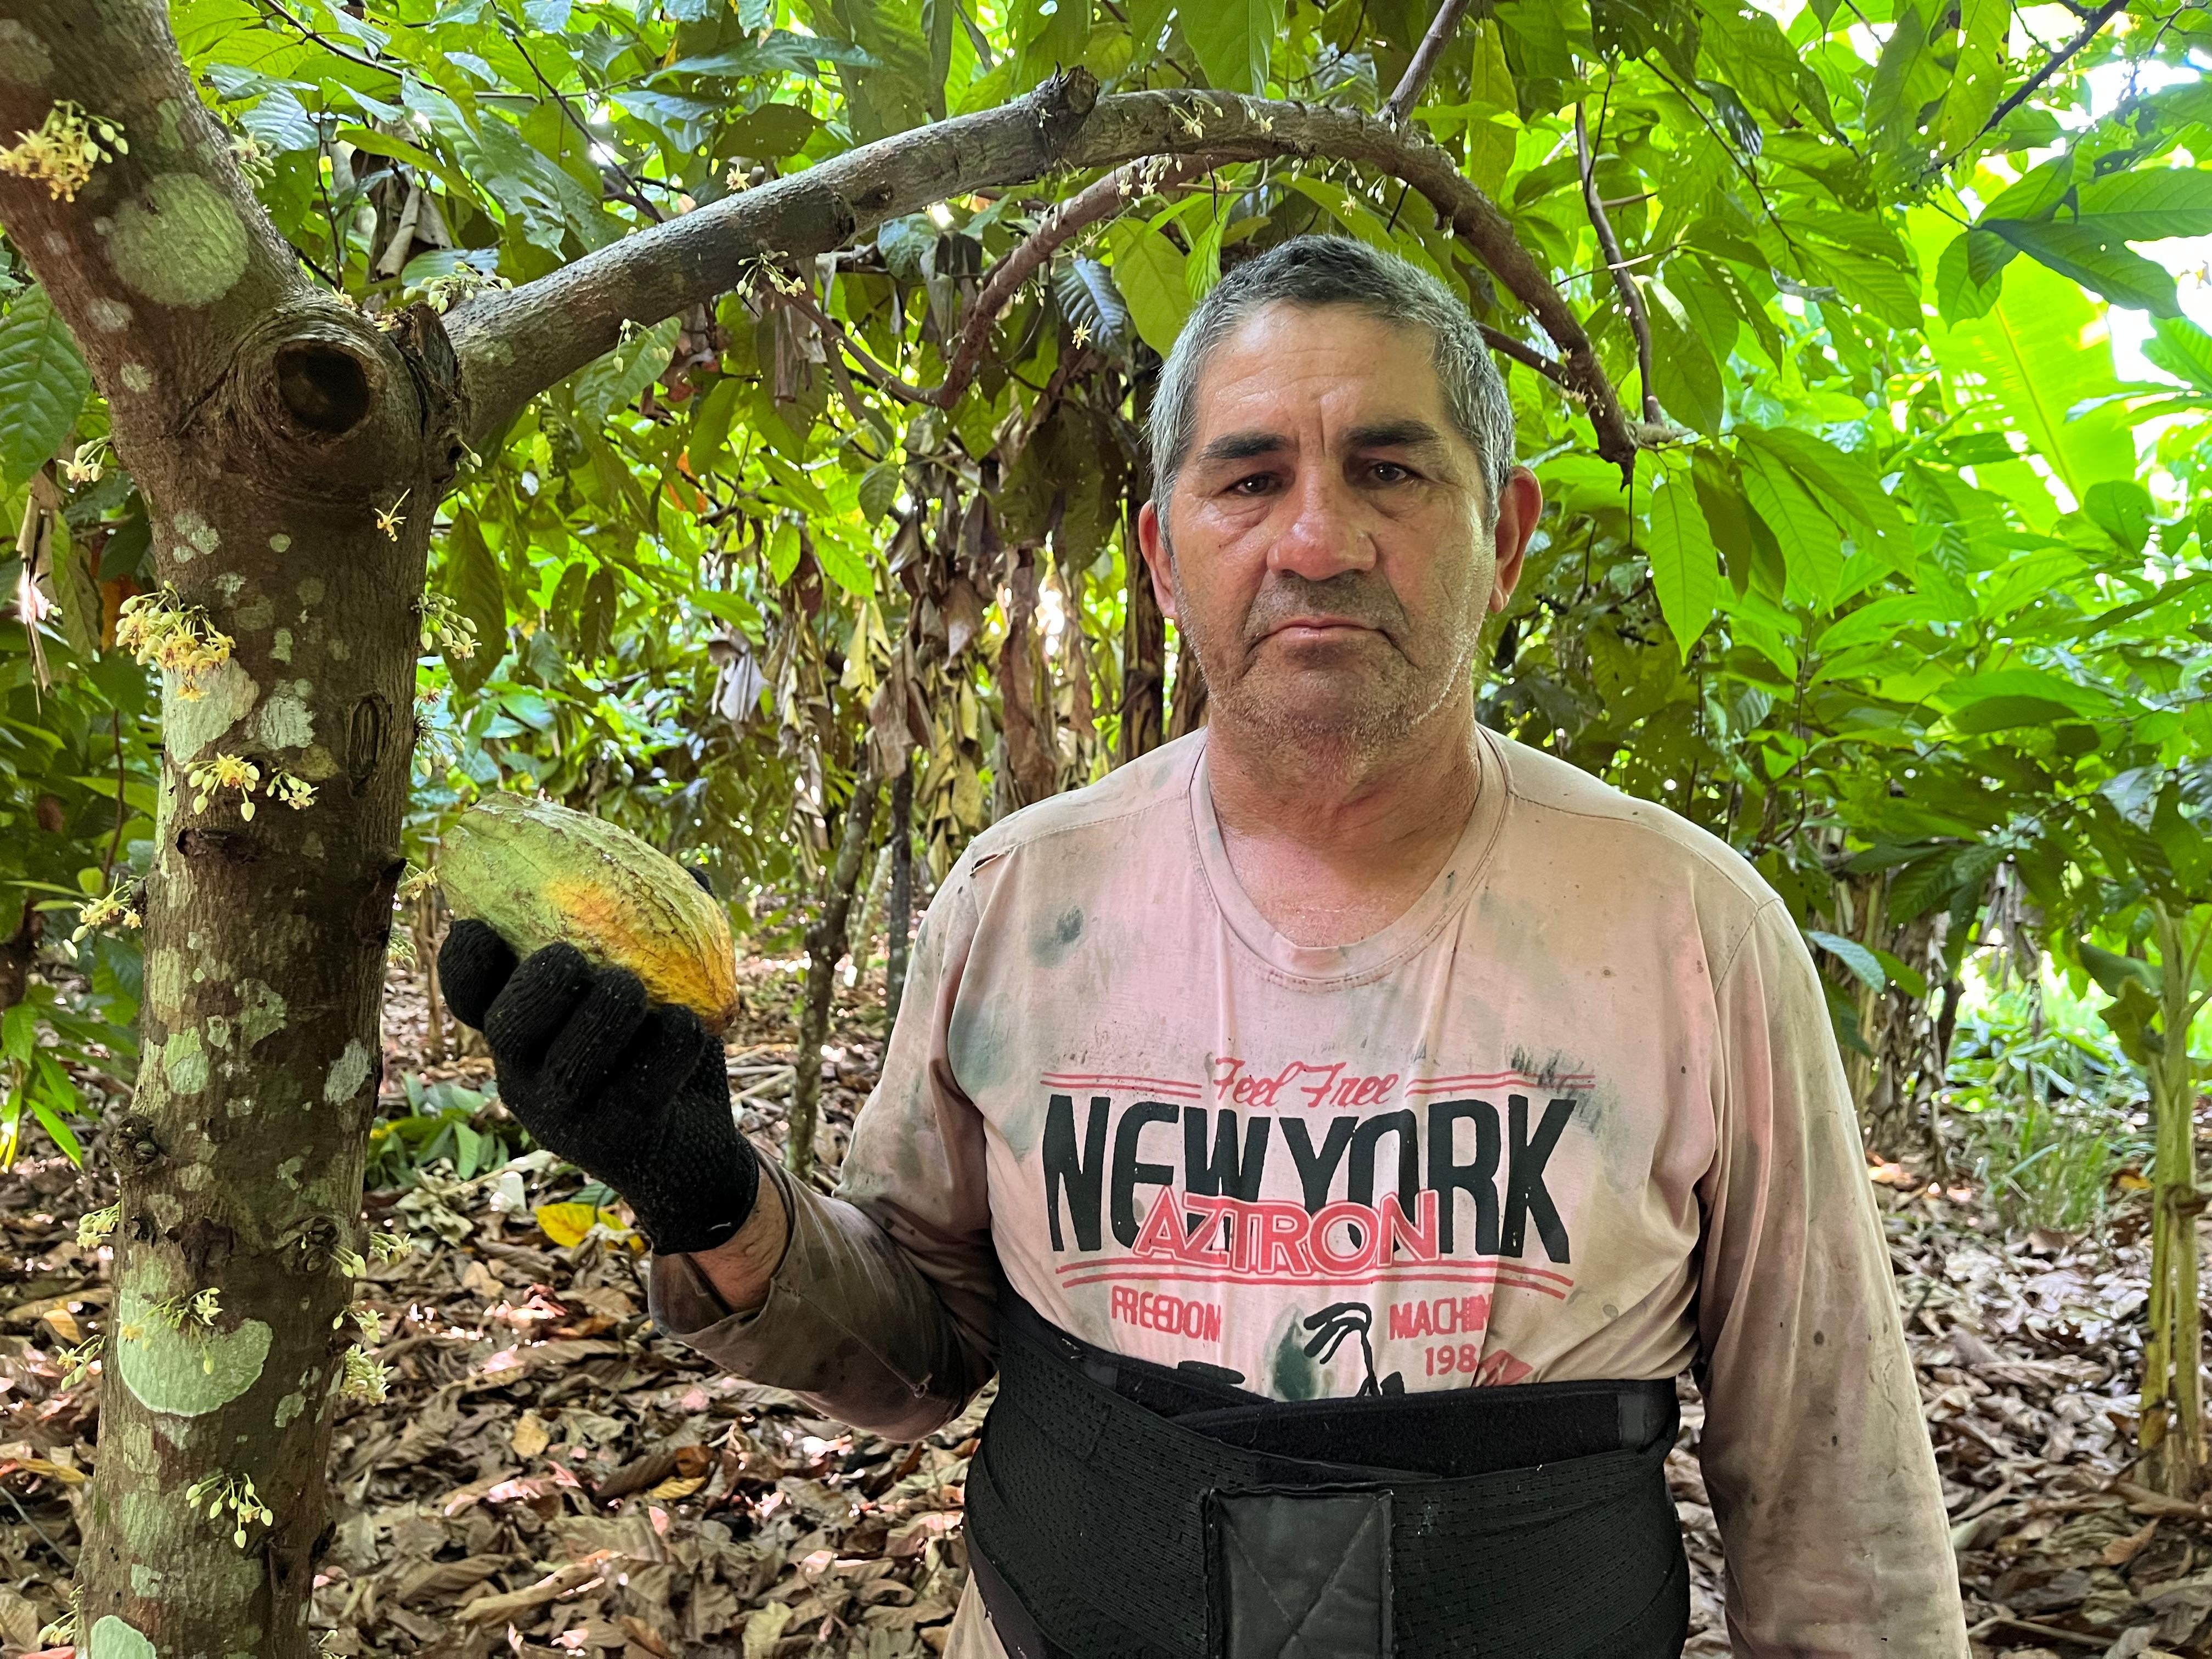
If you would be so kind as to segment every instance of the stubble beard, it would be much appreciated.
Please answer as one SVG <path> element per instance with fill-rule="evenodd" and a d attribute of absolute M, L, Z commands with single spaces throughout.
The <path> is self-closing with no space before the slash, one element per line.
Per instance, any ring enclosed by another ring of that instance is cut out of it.
<path fill-rule="evenodd" d="M 1403 650 L 1404 611 L 1395 608 L 1396 631 L 1385 633 L 1382 644 L 1364 653 L 1370 661 L 1379 655 L 1385 665 L 1379 674 L 1364 664 L 1304 670 L 1257 665 L 1253 643 L 1241 638 L 1225 647 L 1207 625 L 1193 625 L 1194 611 L 1170 554 L 1179 629 L 1188 635 L 1207 685 L 1210 720 L 1234 723 L 1313 769 L 1361 771 L 1416 739 L 1423 726 L 1468 689 L 1485 609 L 1475 608 L 1472 620 L 1436 641 L 1435 666 L 1424 668 Z M 1325 690 L 1310 683 L 1326 673 L 1335 683 Z M 1263 624 L 1264 601 L 1254 606 Z"/>

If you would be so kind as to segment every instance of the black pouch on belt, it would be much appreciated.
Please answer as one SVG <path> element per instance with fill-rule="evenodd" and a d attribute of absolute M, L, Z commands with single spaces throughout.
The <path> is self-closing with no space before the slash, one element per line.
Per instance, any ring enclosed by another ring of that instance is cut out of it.
<path fill-rule="evenodd" d="M 1527 1384 L 1300 1402 L 1275 1402 L 1202 1376 L 1115 1356 L 1079 1340 L 1009 1297 L 1000 1324 L 1000 1389 L 965 1489 L 971 1563 L 998 1636 L 1017 1659 L 1678 1659 L 1688 1630 L 1688 1565 L 1662 1467 L 1680 1421 L 1672 1380 Z"/>

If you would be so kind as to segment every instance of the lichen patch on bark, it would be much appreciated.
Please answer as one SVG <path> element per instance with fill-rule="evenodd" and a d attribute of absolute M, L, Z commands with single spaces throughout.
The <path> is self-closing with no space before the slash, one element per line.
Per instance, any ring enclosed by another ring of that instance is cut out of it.
<path fill-rule="evenodd" d="M 134 290 L 163 305 L 204 307 L 227 295 L 246 271 L 249 252 L 248 234 L 234 205 L 210 183 L 195 173 L 174 173 L 151 177 L 137 198 L 119 206 L 107 233 L 107 254 L 118 278 Z"/>
<path fill-rule="evenodd" d="M 179 562 L 189 562 L 197 554 L 213 554 L 221 545 L 220 533 L 197 512 L 185 509 L 177 513 L 172 521 L 173 529 L 185 540 L 173 547 L 172 551 Z M 243 580 L 234 574 L 230 580 Z"/>
<path fill-rule="evenodd" d="M 205 1089 L 209 1079 L 209 1060 L 198 1029 L 189 1027 L 172 1034 L 163 1045 L 161 1054 L 163 1073 L 171 1089 L 177 1094 L 195 1094 Z"/>
<path fill-rule="evenodd" d="M 306 700 L 313 688 L 307 680 L 288 683 L 279 681 L 266 693 L 248 729 L 248 738 L 270 749 L 304 749 L 314 741 L 313 720 Z"/>
<path fill-rule="evenodd" d="M 44 84 L 52 70 L 52 58 L 44 44 L 23 23 L 11 19 L 0 22 L 0 80 L 21 86 L 38 87 Z"/>
<path fill-rule="evenodd" d="M 342 1104 L 354 1097 L 368 1079 L 371 1065 L 368 1049 L 359 1038 L 349 1040 L 327 1075 L 322 1097 L 327 1104 Z"/>
<path fill-rule="evenodd" d="M 238 1024 L 245 1047 L 248 1050 L 283 1027 L 289 1009 L 284 998 L 260 979 L 247 978 L 239 987 L 240 1003 Z"/>
<path fill-rule="evenodd" d="M 259 1378 L 273 1334 L 266 1323 L 249 1318 L 231 1332 L 211 1332 L 187 1319 L 182 1329 L 173 1329 L 150 1313 L 151 1301 L 142 1290 L 125 1288 L 118 1297 L 118 1328 L 137 1328 L 137 1336 L 118 1338 L 114 1362 L 117 1372 L 133 1395 L 150 1410 L 183 1417 L 198 1417 L 211 1413 L 246 1392 Z"/>
<path fill-rule="evenodd" d="M 224 735 L 252 708 L 259 693 L 258 684 L 233 659 L 200 677 L 201 696 L 191 700 L 177 696 L 173 687 L 165 688 L 163 733 L 169 759 L 177 766 L 190 765 L 207 747 Z"/>
<path fill-rule="evenodd" d="M 112 1613 L 99 1620 L 93 1626 L 88 1646 L 88 1659 L 158 1659 L 158 1650 L 138 1629 Z"/>

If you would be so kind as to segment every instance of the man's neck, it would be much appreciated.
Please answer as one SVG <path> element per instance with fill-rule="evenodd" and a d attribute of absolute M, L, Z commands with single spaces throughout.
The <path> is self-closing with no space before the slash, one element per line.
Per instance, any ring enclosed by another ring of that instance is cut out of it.
<path fill-rule="evenodd" d="M 1301 945 L 1344 945 L 1377 932 L 1410 908 L 1449 857 L 1474 809 L 1481 781 L 1472 695 L 1422 720 L 1399 743 L 1384 750 L 1288 748 L 1276 734 L 1264 739 L 1227 721 L 1213 726 L 1206 739 L 1211 797 L 1231 864 L 1251 900 L 1279 930 Z"/>

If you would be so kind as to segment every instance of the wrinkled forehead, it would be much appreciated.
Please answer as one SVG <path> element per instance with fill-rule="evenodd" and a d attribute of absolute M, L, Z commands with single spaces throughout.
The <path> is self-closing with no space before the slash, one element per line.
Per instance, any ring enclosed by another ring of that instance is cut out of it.
<path fill-rule="evenodd" d="M 1274 429 L 1291 437 L 1318 428 L 1326 434 L 1404 422 L 1424 422 L 1472 457 L 1472 449 L 1456 429 L 1437 368 L 1435 343 L 1427 328 L 1385 318 L 1362 306 L 1343 303 L 1315 306 L 1279 300 L 1258 307 L 1215 343 L 1203 360 L 1194 391 L 1194 439 L 1200 448 L 1223 430 Z"/>

